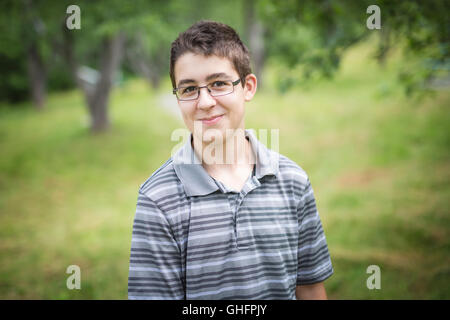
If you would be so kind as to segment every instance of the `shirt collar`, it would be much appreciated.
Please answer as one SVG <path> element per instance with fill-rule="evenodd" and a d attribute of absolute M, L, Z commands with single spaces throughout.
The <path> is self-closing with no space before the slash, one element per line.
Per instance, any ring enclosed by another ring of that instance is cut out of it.
<path fill-rule="evenodd" d="M 182 184 L 187 195 L 192 196 L 207 195 L 219 189 L 219 187 L 214 180 L 203 167 L 194 150 L 191 143 L 192 139 L 192 132 L 188 140 L 175 154 L 172 158 L 175 171 Z M 252 129 L 245 129 L 245 135 L 249 141 L 253 151 L 256 156 L 256 166 L 255 175 L 258 180 L 267 175 L 273 175 L 278 177 L 279 173 L 279 154 L 269 149 L 257 139 Z"/>

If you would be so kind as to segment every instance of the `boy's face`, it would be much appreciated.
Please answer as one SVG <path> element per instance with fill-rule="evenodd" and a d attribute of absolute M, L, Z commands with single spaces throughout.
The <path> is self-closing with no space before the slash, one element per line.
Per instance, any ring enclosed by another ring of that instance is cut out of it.
<path fill-rule="evenodd" d="M 211 129 L 216 129 L 215 133 L 220 132 L 222 138 L 227 139 L 231 132 L 226 129 L 245 129 L 244 122 L 245 109 L 244 108 L 245 102 L 251 100 L 256 90 L 256 77 L 252 74 L 247 76 L 246 83 L 243 88 L 241 83 L 235 85 L 232 93 L 222 96 L 212 97 L 209 93 L 207 88 L 201 88 L 198 99 L 190 101 L 177 101 L 185 123 L 188 129 L 201 141 L 209 141 L 213 135 Z M 219 81 L 235 81 L 239 79 L 239 75 L 229 60 L 215 55 L 209 56 L 189 52 L 184 54 L 176 61 L 174 70 L 176 87 L 203 86 Z M 194 129 L 194 124 L 196 129 L 201 128 L 201 133 Z"/>

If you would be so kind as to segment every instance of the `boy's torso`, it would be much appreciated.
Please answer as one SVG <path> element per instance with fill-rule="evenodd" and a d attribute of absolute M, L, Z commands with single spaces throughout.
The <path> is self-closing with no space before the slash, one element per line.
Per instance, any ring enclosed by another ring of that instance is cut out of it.
<path fill-rule="evenodd" d="M 302 189 L 306 185 L 307 177 L 301 168 L 287 158 L 278 154 L 277 161 L 255 166 L 254 174 L 249 176 L 240 192 L 234 191 L 219 181 L 212 178 L 213 184 L 196 189 L 195 179 L 182 177 L 196 170 L 178 166 L 172 158 L 145 183 L 141 187 L 141 191 L 154 201 L 165 214 L 179 247 L 182 258 L 180 267 L 184 275 L 186 299 L 295 299 L 295 291 L 297 274 L 298 226 L 297 207 Z"/>

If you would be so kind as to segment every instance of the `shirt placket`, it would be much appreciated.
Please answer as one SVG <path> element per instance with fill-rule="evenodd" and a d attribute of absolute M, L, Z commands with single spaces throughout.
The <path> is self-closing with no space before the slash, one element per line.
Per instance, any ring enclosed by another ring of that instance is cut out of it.
<path fill-rule="evenodd" d="M 231 191 L 228 191 L 228 198 L 230 206 L 230 208 L 233 214 L 233 223 L 234 243 L 235 248 L 238 248 L 237 243 L 236 221 L 236 214 L 238 198 L 239 194 L 235 192 Z"/>
<path fill-rule="evenodd" d="M 261 185 L 258 179 L 254 176 L 248 180 L 242 189 L 240 193 L 234 193 L 235 197 L 233 209 L 234 225 L 234 231 L 236 242 L 236 248 L 239 250 L 247 248 L 248 246 L 242 244 L 242 241 L 240 241 L 240 235 L 244 235 L 246 233 L 239 233 L 239 210 L 245 198 L 251 191 L 255 189 Z"/>

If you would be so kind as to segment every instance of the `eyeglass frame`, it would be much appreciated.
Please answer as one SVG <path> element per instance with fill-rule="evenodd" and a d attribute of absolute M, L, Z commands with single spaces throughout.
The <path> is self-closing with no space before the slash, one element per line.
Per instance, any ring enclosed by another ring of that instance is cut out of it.
<path fill-rule="evenodd" d="M 234 87 L 240 83 L 241 81 L 240 77 L 238 80 L 232 81 L 231 82 L 233 86 L 233 90 L 231 92 L 224 94 L 218 95 L 214 95 L 216 96 L 211 95 L 211 91 L 208 87 L 208 86 L 216 81 L 220 81 L 218 80 L 216 80 L 206 85 L 202 86 L 197 86 L 197 97 L 192 99 L 180 99 L 177 94 L 178 90 L 181 88 L 188 88 L 186 87 L 182 87 L 174 88 L 173 90 L 173 94 L 175 94 L 177 99 L 180 101 L 193 101 L 197 100 L 200 96 L 200 89 L 205 88 L 207 89 L 209 94 L 213 97 L 216 97 L 228 95 L 234 92 Z M 231 81 L 229 80 L 219 80 L 223 82 L 227 81 Z"/>

